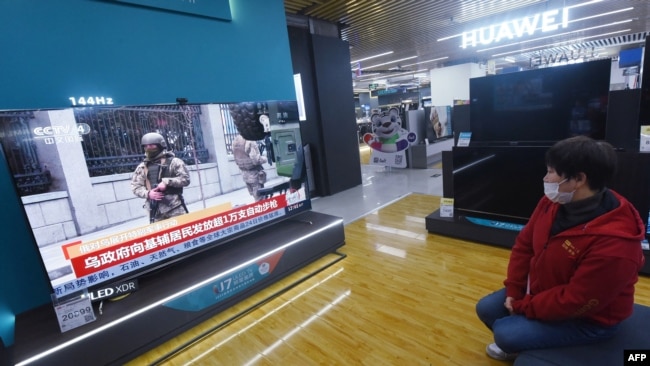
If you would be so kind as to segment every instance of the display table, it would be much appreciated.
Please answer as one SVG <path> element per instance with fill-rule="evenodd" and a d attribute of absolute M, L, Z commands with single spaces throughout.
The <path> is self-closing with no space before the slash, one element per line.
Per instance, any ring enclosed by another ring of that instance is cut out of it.
<path fill-rule="evenodd" d="M 307 211 L 254 232 L 155 272 L 147 274 L 139 279 L 139 290 L 118 301 L 104 301 L 102 315 L 98 312 L 98 303 L 94 304 L 96 321 L 61 334 L 53 307 L 48 305 L 20 314 L 16 318 L 14 361 L 17 365 L 83 365 L 92 360 L 92 364 L 104 365 L 121 364 L 191 328 L 311 262 L 343 246 L 345 241 L 343 223 L 341 218 L 311 211 Z M 247 284 L 223 292 L 223 283 L 234 283 L 231 279 L 250 278 Z"/>

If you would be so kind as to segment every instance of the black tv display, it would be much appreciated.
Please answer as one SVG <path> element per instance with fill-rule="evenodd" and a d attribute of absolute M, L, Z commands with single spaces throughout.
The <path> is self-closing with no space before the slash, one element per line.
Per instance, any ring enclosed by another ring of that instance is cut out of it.
<path fill-rule="evenodd" d="M 455 215 L 467 218 L 475 218 L 522 225 L 527 222 L 538 201 L 543 194 L 543 178 L 546 173 L 545 158 L 545 153 L 548 147 L 536 146 L 520 147 L 516 146 L 453 147 L 453 177 L 454 205 Z"/>
<path fill-rule="evenodd" d="M 265 185 L 268 194 L 257 202 L 249 193 L 229 150 L 231 141 L 239 132 L 232 114 L 232 104 L 118 106 L 91 104 L 87 102 L 85 106 L 52 110 L 0 110 L 0 148 L 10 170 L 36 245 L 55 297 L 61 298 L 137 277 L 217 246 L 311 208 L 307 182 L 297 182 L 290 175 L 278 173 L 273 159 L 264 164 L 268 179 Z M 183 195 L 189 212 L 169 219 L 150 223 L 143 199 L 135 196 L 129 186 L 136 166 L 144 157 L 141 141 L 142 134 L 156 132 L 164 136 L 168 148 L 188 166 L 191 184 L 184 188 Z M 270 120 L 270 133 L 297 134 L 291 141 L 300 143 L 299 131 L 294 124 L 280 124 L 274 115 L 266 115 L 265 121 Z M 274 106 L 278 101 L 239 102 L 243 109 L 251 106 L 252 121 L 264 115 L 255 105 Z M 284 109 L 293 110 L 291 102 L 281 102 Z M 272 189 L 276 186 L 285 187 L 290 181 L 292 189 Z M 303 150 L 282 148 L 295 154 Z M 263 154 L 269 158 L 271 154 L 267 149 Z"/>
<path fill-rule="evenodd" d="M 470 79 L 470 109 L 471 143 L 475 145 L 506 145 L 521 144 L 549 146 L 556 141 L 575 135 L 586 135 L 599 140 L 605 140 L 605 127 L 611 68 L 611 59 L 602 60 L 502 74 Z"/>

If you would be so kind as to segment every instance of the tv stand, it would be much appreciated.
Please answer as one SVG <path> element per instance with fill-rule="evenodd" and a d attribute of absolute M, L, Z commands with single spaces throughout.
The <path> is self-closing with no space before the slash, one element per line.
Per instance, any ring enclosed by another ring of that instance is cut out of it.
<path fill-rule="evenodd" d="M 425 218 L 426 228 L 428 232 L 441 235 L 493 245 L 511 248 L 514 244 L 518 231 L 503 229 L 487 226 L 479 225 L 462 216 L 458 216 L 454 218 L 440 216 L 440 211 L 436 210 Z"/>
<path fill-rule="evenodd" d="M 295 271 L 343 246 L 345 241 L 342 218 L 311 211 L 307 211 L 253 232 L 139 279 L 139 290 L 116 302 L 104 301 L 101 316 L 95 303 L 96 321 L 61 334 L 53 308 L 50 304 L 17 315 L 13 362 L 18 365 L 79 365 L 89 363 L 107 365 L 120 365 L 184 332 Z M 244 272 L 251 280 L 251 284 L 232 291 L 221 291 L 224 281 Z"/>

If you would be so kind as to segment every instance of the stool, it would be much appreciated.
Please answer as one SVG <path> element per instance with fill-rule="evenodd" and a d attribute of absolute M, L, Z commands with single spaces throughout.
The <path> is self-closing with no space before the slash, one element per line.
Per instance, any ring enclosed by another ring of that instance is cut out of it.
<path fill-rule="evenodd" d="M 581 366 L 585 365 L 594 366 L 609 366 L 624 365 L 624 350 L 650 350 L 650 307 L 638 304 L 634 304 L 633 314 L 619 325 L 617 333 L 612 339 L 594 344 L 589 345 L 533 350 L 521 352 L 514 363 L 515 366 L 549 366 L 553 365 L 560 366 Z"/>

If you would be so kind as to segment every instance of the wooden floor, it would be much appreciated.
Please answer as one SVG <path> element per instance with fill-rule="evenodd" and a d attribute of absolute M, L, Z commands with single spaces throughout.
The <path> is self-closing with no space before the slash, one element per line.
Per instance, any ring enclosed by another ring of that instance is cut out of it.
<path fill-rule="evenodd" d="M 308 266 L 188 332 L 132 361 L 129 365 L 159 364 L 166 365 L 487 365 L 508 365 L 485 356 L 485 344 L 492 342 L 491 334 L 476 317 L 473 307 L 480 297 L 501 287 L 509 253 L 509 249 L 467 242 L 428 233 L 425 228 L 425 217 L 439 207 L 439 197 L 411 194 L 400 200 L 345 226 L 346 244 L 340 250 L 346 258 L 332 254 Z M 650 278 L 642 277 L 637 287 L 637 302 L 650 306 Z"/>
<path fill-rule="evenodd" d="M 371 151 L 369 146 L 365 144 L 360 144 L 359 150 L 360 154 L 360 158 L 361 164 L 369 164 L 370 159 Z"/>

